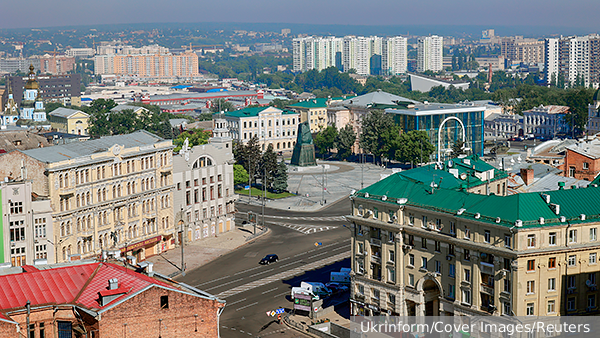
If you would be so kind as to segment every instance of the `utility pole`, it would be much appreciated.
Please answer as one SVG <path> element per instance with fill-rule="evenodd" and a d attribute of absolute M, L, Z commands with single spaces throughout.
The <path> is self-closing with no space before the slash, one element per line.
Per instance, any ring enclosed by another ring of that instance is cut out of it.
<path fill-rule="evenodd" d="M 323 172 L 322 173 L 322 196 L 321 205 L 324 205 L 324 197 L 325 187 L 324 183 L 325 171 L 325 166 L 323 163 L 322 168 Z"/>
<path fill-rule="evenodd" d="M 265 206 L 266 190 L 266 168 L 264 168 L 263 177 L 263 191 L 262 210 L 262 225 L 264 231 L 265 223 L 265 214 L 264 210 Z"/>

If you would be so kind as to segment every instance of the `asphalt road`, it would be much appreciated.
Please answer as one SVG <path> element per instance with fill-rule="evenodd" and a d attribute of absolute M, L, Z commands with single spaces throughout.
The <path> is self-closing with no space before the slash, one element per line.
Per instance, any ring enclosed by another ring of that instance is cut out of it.
<path fill-rule="evenodd" d="M 349 214 L 349 200 L 342 200 L 316 213 L 289 212 L 285 210 L 265 209 L 265 215 L 287 217 L 291 219 L 266 218 L 270 228 L 270 233 L 195 270 L 190 271 L 178 280 L 225 299 L 228 303 L 220 319 L 221 337 L 302 337 L 304 336 L 277 323 L 275 319 L 267 316 L 266 312 L 282 307 L 289 309 L 293 306 L 289 297 L 292 286 L 299 286 L 301 281 L 328 281 L 330 271 L 338 271 L 342 267 L 350 267 L 350 234 L 343 222 L 334 218 Z M 260 258 L 273 253 L 279 255 L 279 261 L 268 265 L 259 265 Z M 238 204 L 238 210 L 243 211 L 254 208 Z"/>
<path fill-rule="evenodd" d="M 350 198 L 343 198 L 326 206 L 320 210 L 315 212 L 306 212 L 277 209 L 273 209 L 265 207 L 265 211 L 266 219 L 273 219 L 269 216 L 284 216 L 300 218 L 298 217 L 327 217 L 344 216 L 350 214 L 351 210 Z M 240 213 L 246 213 L 249 211 L 257 212 L 259 219 L 263 208 L 259 205 L 250 205 L 237 202 L 236 207 Z"/>

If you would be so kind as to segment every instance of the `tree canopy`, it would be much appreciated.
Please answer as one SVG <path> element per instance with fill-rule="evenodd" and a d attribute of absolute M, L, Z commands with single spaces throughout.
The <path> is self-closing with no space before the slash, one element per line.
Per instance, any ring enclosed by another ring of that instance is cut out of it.
<path fill-rule="evenodd" d="M 399 140 L 399 146 L 395 153 L 395 157 L 398 161 L 412 164 L 419 163 L 428 162 L 430 157 L 436 148 L 432 145 L 428 135 L 425 131 L 410 131 L 401 134 Z"/>
<path fill-rule="evenodd" d="M 347 124 L 344 128 L 340 129 L 337 136 L 336 136 L 334 145 L 337 150 L 338 156 L 341 159 L 347 159 L 352 153 L 352 148 L 356 141 L 356 134 L 353 129 L 352 125 Z"/>
<path fill-rule="evenodd" d="M 199 128 L 195 129 L 187 130 L 178 135 L 173 141 L 174 146 L 175 144 L 174 152 L 179 152 L 181 149 L 186 139 L 188 139 L 189 146 L 190 148 L 198 145 L 207 144 L 209 139 L 211 135 L 211 131 L 205 131 Z"/>

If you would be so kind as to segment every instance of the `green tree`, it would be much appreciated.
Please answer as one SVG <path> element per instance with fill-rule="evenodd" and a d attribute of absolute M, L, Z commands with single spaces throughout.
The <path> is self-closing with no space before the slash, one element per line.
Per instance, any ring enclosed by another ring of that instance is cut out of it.
<path fill-rule="evenodd" d="M 389 132 L 395 125 L 392 117 L 379 110 L 373 110 L 365 115 L 362 120 L 362 132 L 360 136 L 359 143 L 360 147 L 368 153 L 373 154 L 381 163 L 381 156 L 387 153 L 387 144 L 385 143 L 389 140 L 384 137 L 384 133 Z"/>
<path fill-rule="evenodd" d="M 353 129 L 352 125 L 348 124 L 339 131 L 334 144 L 337 151 L 339 159 L 347 159 L 352 153 L 352 148 L 356 141 L 356 134 Z"/>
<path fill-rule="evenodd" d="M 458 140 L 454 142 L 451 149 L 452 153 L 452 157 L 456 157 L 462 154 L 464 154 L 464 148 L 463 150 L 464 144 L 465 143 L 461 140 Z"/>
<path fill-rule="evenodd" d="M 45 104 L 45 109 L 46 113 L 49 113 L 61 107 L 66 107 L 60 103 L 56 102 L 49 102 Z"/>
<path fill-rule="evenodd" d="M 262 178 L 262 182 L 266 187 L 268 189 L 272 189 L 272 184 L 274 180 L 277 170 L 278 163 L 277 162 L 277 155 L 274 151 L 272 144 L 270 142 L 262 156 L 259 166 L 258 176 Z"/>
<path fill-rule="evenodd" d="M 413 131 L 402 133 L 400 136 L 400 146 L 395 155 L 396 159 L 401 162 L 410 163 L 414 165 L 414 163 L 421 163 L 428 160 L 431 155 L 435 151 L 435 147 L 431 143 L 428 134 L 424 131 Z"/>
<path fill-rule="evenodd" d="M 288 180 L 287 167 L 284 161 L 280 161 L 277 166 L 277 168 L 273 183 L 273 190 L 276 192 L 282 192 L 288 189 Z"/>
<path fill-rule="evenodd" d="M 319 132 L 318 132 L 314 138 L 314 145 L 322 155 L 324 157 L 327 152 L 328 155 L 333 147 L 334 149 L 335 142 L 338 132 L 335 126 L 329 126 Z"/>
<path fill-rule="evenodd" d="M 234 172 L 234 183 L 235 185 L 242 184 L 247 184 L 249 179 L 249 177 L 248 173 L 245 168 L 241 165 L 237 164 L 234 164 L 233 168 Z"/>
<path fill-rule="evenodd" d="M 254 182 L 256 177 L 259 176 L 259 170 L 258 166 L 261 160 L 261 152 L 260 147 L 258 143 L 258 137 L 255 135 L 248 141 L 246 145 L 242 143 L 235 143 L 233 150 L 234 156 L 236 163 L 241 165 L 245 168 L 248 173 L 251 180 L 250 183 Z"/>
<path fill-rule="evenodd" d="M 220 98 L 212 101 L 212 103 L 210 109 L 211 112 L 216 113 L 223 111 L 233 111 L 235 110 L 235 106 L 229 101 L 225 99 L 220 99 Z"/>
<path fill-rule="evenodd" d="M 174 146 L 175 144 L 174 152 L 179 152 L 184 144 L 185 140 L 188 139 L 189 147 L 191 148 L 198 145 L 207 144 L 209 139 L 211 135 L 210 131 L 205 131 L 199 128 L 197 129 L 187 130 L 180 134 L 173 141 Z"/>
<path fill-rule="evenodd" d="M 585 126 L 588 121 L 588 105 L 592 103 L 593 90 L 583 88 L 569 89 L 564 96 L 565 102 L 570 109 L 570 116 L 565 116 L 566 121 L 571 127 L 581 131 L 585 130 Z"/>

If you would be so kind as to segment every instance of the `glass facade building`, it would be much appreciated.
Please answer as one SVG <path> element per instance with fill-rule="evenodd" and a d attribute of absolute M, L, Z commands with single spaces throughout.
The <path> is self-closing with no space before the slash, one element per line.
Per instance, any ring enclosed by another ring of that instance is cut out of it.
<path fill-rule="evenodd" d="M 431 160 L 445 160 L 452 157 L 449 150 L 456 141 L 462 140 L 462 131 L 459 122 L 453 119 L 447 121 L 444 125 L 441 134 L 441 159 L 437 159 L 438 133 L 441 123 L 449 117 L 456 117 L 463 123 L 466 134 L 466 138 L 465 147 L 471 148 L 469 153 L 483 155 L 484 133 L 484 113 L 485 107 L 462 104 L 448 104 L 432 103 L 430 104 L 418 104 L 406 109 L 385 109 L 386 113 L 392 114 L 397 125 L 399 125 L 403 132 L 418 130 L 427 132 L 432 143 L 436 150 L 432 156 Z"/>

